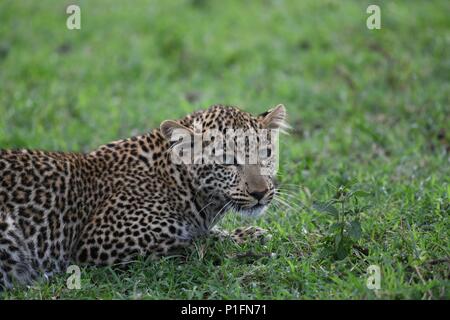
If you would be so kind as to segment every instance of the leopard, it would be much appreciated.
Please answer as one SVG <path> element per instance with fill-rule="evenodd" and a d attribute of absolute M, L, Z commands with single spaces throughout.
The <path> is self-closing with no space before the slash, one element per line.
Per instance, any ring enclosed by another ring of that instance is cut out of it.
<path fill-rule="evenodd" d="M 178 120 L 164 120 L 159 127 L 143 134 L 105 144 L 90 152 L 64 152 L 24 149 L 0 149 L 0 288 L 6 290 L 19 286 L 29 286 L 35 282 L 66 271 L 69 265 L 111 266 L 132 261 L 138 257 L 162 257 L 192 245 L 198 238 L 228 239 L 239 244 L 255 241 L 270 241 L 271 234 L 266 230 L 256 226 L 242 227 L 229 231 L 219 228 L 218 224 L 228 212 L 234 211 L 242 215 L 255 217 L 264 214 L 276 192 L 274 159 L 269 160 L 269 173 L 262 174 L 262 164 L 237 163 L 234 157 L 230 163 L 192 163 L 176 161 L 173 150 L 182 143 L 173 140 L 174 131 L 183 130 L 191 137 L 213 129 L 223 134 L 230 128 L 259 131 L 269 129 L 277 133 L 287 127 L 285 106 L 280 104 L 256 116 L 237 107 L 218 104 L 193 112 Z"/>

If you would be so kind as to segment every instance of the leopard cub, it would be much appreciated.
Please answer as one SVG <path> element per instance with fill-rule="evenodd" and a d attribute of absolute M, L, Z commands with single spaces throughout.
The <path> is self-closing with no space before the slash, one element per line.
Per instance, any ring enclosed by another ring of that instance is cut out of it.
<path fill-rule="evenodd" d="M 214 227 L 227 211 L 233 210 L 245 215 L 258 216 L 267 208 L 275 194 L 274 182 L 275 156 L 268 157 L 266 164 L 241 162 L 231 156 L 231 161 L 205 163 L 176 161 L 173 150 L 182 144 L 173 139 L 174 132 L 181 130 L 194 138 L 213 129 L 226 136 L 227 129 L 262 131 L 268 129 L 276 132 L 285 127 L 286 109 L 280 105 L 256 117 L 234 107 L 215 105 L 205 110 L 195 112 L 177 121 L 169 120 L 163 122 L 160 127 L 145 134 L 107 144 L 90 153 L 66 153 L 31 150 L 0 150 L 0 287 L 7 288 L 27 284 L 40 277 L 62 272 L 71 264 L 111 265 L 128 261 L 139 255 L 155 257 L 165 255 L 180 247 L 186 247 L 197 237 L 210 235 L 221 238 L 230 238 L 239 243 L 246 241 L 268 239 L 267 231 L 256 227 L 240 228 L 232 232 L 225 232 Z M 224 157 L 228 151 L 215 149 L 215 153 Z M 251 150 L 251 145 L 246 143 L 246 151 Z"/>

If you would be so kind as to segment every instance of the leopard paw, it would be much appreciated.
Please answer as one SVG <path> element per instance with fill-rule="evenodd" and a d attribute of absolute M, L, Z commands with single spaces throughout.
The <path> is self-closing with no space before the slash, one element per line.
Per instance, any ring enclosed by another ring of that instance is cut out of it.
<path fill-rule="evenodd" d="M 255 226 L 249 226 L 251 227 L 243 228 L 238 228 L 234 230 L 231 236 L 234 241 L 241 244 L 243 243 L 250 242 L 256 242 L 265 243 L 269 241 L 272 237 L 268 230 L 263 229 Z"/>

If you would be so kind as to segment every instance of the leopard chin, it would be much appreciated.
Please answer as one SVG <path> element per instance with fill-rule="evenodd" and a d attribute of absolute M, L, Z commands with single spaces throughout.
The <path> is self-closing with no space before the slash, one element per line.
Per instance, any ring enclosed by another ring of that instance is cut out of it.
<path fill-rule="evenodd" d="M 262 215 L 266 211 L 267 207 L 267 205 L 259 204 L 257 204 L 249 208 L 245 208 L 239 207 L 236 208 L 236 212 L 243 216 L 247 217 L 256 218 Z"/>

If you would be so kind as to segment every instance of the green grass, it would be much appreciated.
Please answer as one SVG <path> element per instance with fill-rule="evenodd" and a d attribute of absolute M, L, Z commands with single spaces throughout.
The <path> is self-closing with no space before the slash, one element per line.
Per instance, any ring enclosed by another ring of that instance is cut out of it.
<path fill-rule="evenodd" d="M 450 258 L 450 164 L 450 54 L 450 1 L 440 1 L 210 1 L 71 1 L 81 5 L 82 30 L 66 30 L 65 6 L 70 2 L 3 0 L 0 5 L 0 148 L 20 147 L 56 150 L 88 151 L 106 142 L 148 131 L 165 119 L 180 117 L 194 110 L 218 103 L 237 105 L 252 112 L 261 112 L 281 102 L 287 106 L 293 131 L 281 139 L 280 180 L 295 196 L 290 207 L 273 210 L 256 222 L 231 215 L 222 223 L 226 227 L 255 224 L 271 229 L 274 239 L 266 245 L 238 246 L 232 243 L 199 242 L 186 258 L 172 257 L 156 262 L 138 261 L 127 270 L 82 268 L 82 290 L 68 290 L 65 285 L 67 275 L 59 275 L 49 284 L 37 285 L 30 289 L 6 292 L 5 299 L 63 299 L 156 298 L 267 299 L 446 299 L 450 298 L 449 262 L 437 260 Z M 354 178 L 372 195 L 363 199 L 363 204 L 372 206 L 361 217 L 363 233 L 358 245 L 368 250 L 367 256 L 356 251 L 342 261 L 320 257 L 320 249 L 332 221 L 328 215 L 309 209 L 314 201 L 324 201 L 332 196 L 332 186 L 345 175 Z M 382 13 L 382 30 L 366 29 L 366 7 L 373 3 L 380 4 Z M 381 267 L 381 289 L 376 292 L 366 288 L 367 267 L 373 264 Z"/>

